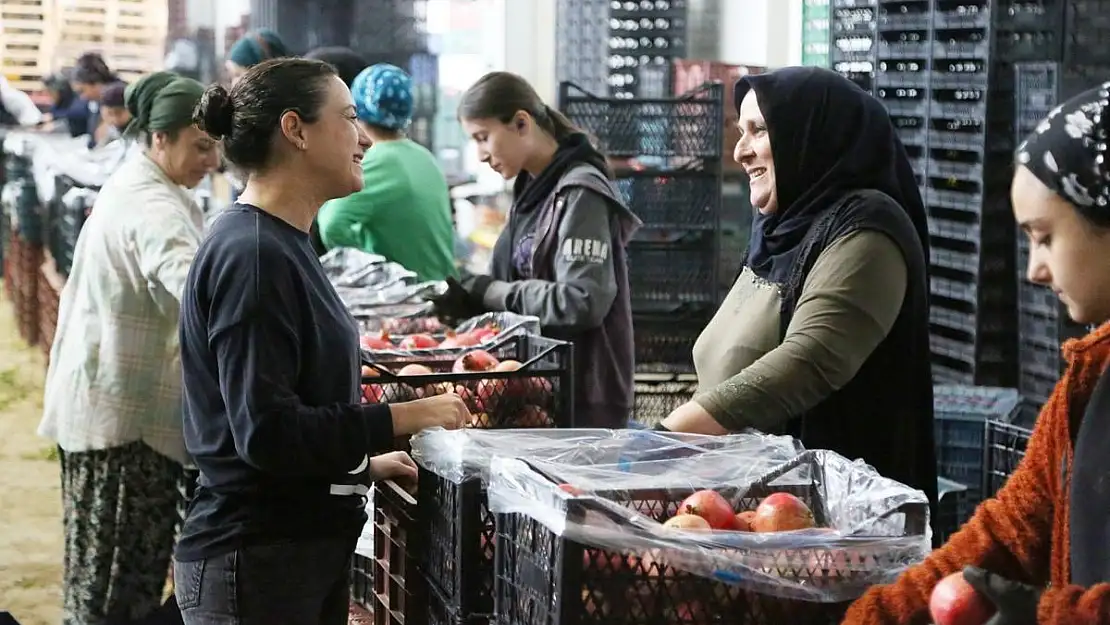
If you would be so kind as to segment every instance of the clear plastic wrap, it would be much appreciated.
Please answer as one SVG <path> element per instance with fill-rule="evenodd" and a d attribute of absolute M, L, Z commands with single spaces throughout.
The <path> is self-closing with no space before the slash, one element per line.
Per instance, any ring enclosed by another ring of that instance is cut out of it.
<path fill-rule="evenodd" d="M 420 465 L 456 484 L 475 477 L 488 481 L 491 461 L 498 456 L 542 459 L 557 466 L 575 466 L 577 471 L 595 476 L 588 480 L 574 480 L 575 484 L 586 490 L 595 480 L 604 481 L 606 490 L 617 488 L 616 483 L 626 488 L 642 488 L 644 471 L 653 480 L 652 469 L 659 461 L 670 467 L 687 459 L 707 454 L 737 455 L 760 459 L 738 472 L 749 477 L 753 468 L 765 471 L 796 456 L 802 450 L 795 439 L 752 432 L 725 436 L 714 436 L 641 430 L 572 429 L 542 430 L 494 430 L 466 429 L 449 431 L 436 428 L 414 435 L 410 441 L 413 457 Z"/>
<path fill-rule="evenodd" d="M 376 309 L 406 304 L 423 304 L 435 288 L 438 282 L 411 283 L 409 279 L 415 276 L 406 270 L 396 270 L 401 266 L 390 263 L 376 266 L 382 270 L 369 273 L 386 282 L 379 286 L 360 286 L 356 287 L 336 286 L 336 290 L 352 315 L 363 316 L 376 314 Z"/>
<path fill-rule="evenodd" d="M 506 312 L 490 312 L 468 319 L 451 330 L 456 336 L 469 334 L 482 330 L 490 331 L 477 336 L 478 343 L 472 345 L 443 348 L 439 347 L 406 349 L 399 347 L 404 335 L 397 336 L 390 334 L 389 339 L 396 347 L 392 349 L 378 349 L 366 350 L 370 361 L 376 357 L 394 359 L 416 356 L 423 359 L 441 357 L 452 359 L 467 351 L 485 346 L 491 346 L 508 337 L 522 335 L 540 335 L 539 318 Z M 448 336 L 443 333 L 446 329 L 436 332 L 424 332 L 440 343 Z"/>
<path fill-rule="evenodd" d="M 490 462 L 489 505 L 493 513 L 525 515 L 560 536 L 592 548 L 608 550 L 729 584 L 760 595 L 830 604 L 855 599 L 871 585 L 888 582 L 905 568 L 924 559 L 931 549 L 927 499 L 923 493 L 881 476 L 872 467 L 827 451 L 805 451 L 771 469 L 766 450 L 755 444 L 749 450 L 724 452 L 715 450 L 631 463 L 605 465 L 537 458 L 497 456 Z M 790 492 L 808 503 L 817 521 L 817 529 L 771 533 L 724 531 L 686 531 L 664 527 L 661 522 L 673 515 L 682 499 L 700 489 L 715 489 L 738 510 L 752 510 L 763 497 L 775 492 Z M 573 485 L 573 496 L 559 484 Z"/>
<path fill-rule="evenodd" d="M 339 247 L 331 250 L 320 257 L 320 261 L 328 278 L 333 284 L 345 286 L 356 286 L 355 280 L 370 267 L 383 264 L 387 262 L 383 256 L 368 253 L 352 248 Z"/>

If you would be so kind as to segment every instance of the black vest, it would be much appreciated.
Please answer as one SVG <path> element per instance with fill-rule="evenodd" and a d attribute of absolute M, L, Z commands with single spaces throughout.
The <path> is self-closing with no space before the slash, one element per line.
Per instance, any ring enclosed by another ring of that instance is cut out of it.
<path fill-rule="evenodd" d="M 933 391 L 930 360 L 928 300 L 929 296 L 928 265 L 917 232 L 907 214 L 892 198 L 878 191 L 869 190 L 852 193 L 815 221 L 808 232 L 787 283 L 782 286 L 781 325 L 783 335 L 791 320 L 806 279 L 821 252 L 838 239 L 862 229 L 883 232 L 899 245 L 907 264 L 907 287 L 901 310 L 890 332 L 849 383 L 805 414 L 788 422 L 785 432 L 801 440 L 807 449 L 830 449 L 850 459 L 861 458 L 884 476 L 921 490 L 928 496 L 935 528 L 937 492 L 933 421 Z"/>

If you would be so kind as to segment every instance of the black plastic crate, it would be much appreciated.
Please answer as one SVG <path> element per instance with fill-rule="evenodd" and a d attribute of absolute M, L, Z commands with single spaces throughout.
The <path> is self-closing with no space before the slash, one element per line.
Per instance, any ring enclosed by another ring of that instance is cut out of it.
<path fill-rule="evenodd" d="M 1105 44 L 1110 33 L 1110 5 L 1104 0 L 1070 0 L 1067 7 L 1063 61 L 1066 66 L 1074 63 L 1104 65 L 1110 65 L 1110 48 Z"/>
<path fill-rule="evenodd" d="M 428 580 L 430 587 L 439 592 L 448 612 L 459 617 L 488 617 L 493 611 L 494 522 L 488 507 L 488 498 L 480 478 L 474 477 L 457 484 L 421 466 L 417 496 L 419 529 L 424 539 L 423 550 L 419 559 L 420 565 Z"/>
<path fill-rule="evenodd" d="M 635 387 L 633 421 L 649 426 L 657 425 L 675 409 L 692 399 L 698 388 L 697 376 L 692 374 L 637 372 L 635 376 Z"/>
<path fill-rule="evenodd" d="M 695 342 L 712 317 L 712 310 L 703 308 L 678 306 L 674 306 L 669 310 L 641 312 L 634 311 L 633 320 L 635 347 L 635 361 L 638 371 L 687 373 L 693 371 L 692 351 Z"/>
<path fill-rule="evenodd" d="M 10 175 L 0 192 L 2 203 L 0 209 L 10 212 L 10 227 L 24 240 L 37 245 L 43 245 L 45 236 L 44 229 L 44 211 L 39 202 L 36 184 L 33 178 L 25 177 L 17 178 Z"/>
<path fill-rule="evenodd" d="M 69 176 L 59 175 L 55 177 L 55 193 L 47 208 L 47 231 L 46 244 L 54 260 L 58 273 L 63 276 L 68 276 L 72 266 L 77 239 L 92 209 L 96 191 L 82 189 L 70 195 L 71 191 L 79 186 Z"/>
<path fill-rule="evenodd" d="M 634 310 L 653 303 L 676 304 L 713 305 L 718 301 L 716 234 L 708 231 L 694 234 L 661 232 L 654 240 L 645 240 L 655 232 L 640 232 L 627 248 L 630 292 Z"/>
<path fill-rule="evenodd" d="M 1015 138 L 1018 143 L 1025 139 L 1058 103 L 1058 78 L 1059 64 L 1052 62 L 1015 64 Z"/>
<path fill-rule="evenodd" d="M 565 82 L 560 84 L 559 108 L 572 122 L 597 139 L 602 150 L 614 157 L 647 157 L 720 160 L 723 156 L 724 85 L 709 84 L 673 98 L 633 99 L 610 98 L 593 94 L 576 84 Z"/>
<path fill-rule="evenodd" d="M 1022 403 L 1021 397 L 1017 389 L 955 385 L 939 385 L 934 388 L 934 432 L 939 476 L 968 486 L 968 496 L 973 505 L 981 500 L 984 495 L 981 488 L 984 472 L 982 451 L 984 443 L 985 422 L 992 420 L 1009 423 L 1018 416 Z"/>
<path fill-rule="evenodd" d="M 496 624 L 501 625 L 564 625 L 592 623 L 611 625 L 704 625 L 720 622 L 721 615 L 728 615 L 729 622 L 831 624 L 840 622 L 849 603 L 823 603 L 777 598 L 743 590 L 738 587 L 675 569 L 661 562 L 591 547 L 556 535 L 536 520 L 519 514 L 496 514 L 497 544 L 495 559 Z M 728 498 L 744 489 L 738 509 L 753 509 L 763 497 L 774 492 L 790 492 L 809 504 L 819 527 L 826 523 L 825 503 L 821 498 L 822 468 L 819 462 L 808 462 L 814 480 L 808 484 L 766 485 L 815 456 L 804 452 L 797 461 L 751 485 L 730 485 L 717 489 Z M 682 500 L 696 489 L 657 489 L 596 493 L 661 522 L 673 515 Z M 783 551 L 774 561 L 779 575 L 819 585 L 833 567 L 820 564 L 834 562 L 839 554 L 821 548 Z M 924 533 L 926 506 L 910 504 L 903 508 L 911 534 Z M 592 498 L 568 500 L 568 517 L 606 513 Z M 556 475 L 548 477 L 554 482 L 561 482 Z"/>
<path fill-rule="evenodd" d="M 405 356 L 380 352 L 367 352 L 363 359 L 372 364 L 362 379 L 365 400 L 372 403 L 394 403 L 454 391 L 463 398 L 474 416 L 473 427 L 574 427 L 574 394 L 573 347 L 571 343 L 539 336 L 513 334 L 496 340 L 484 350 L 466 350 L 443 355 L 413 353 Z M 514 360 L 523 364 L 517 371 L 480 371 L 456 373 L 452 370 L 457 359 L 472 351 L 485 351 L 501 361 Z M 434 373 L 419 375 L 397 375 L 407 365 L 423 365 Z"/>
<path fill-rule="evenodd" d="M 426 622 L 427 614 L 427 584 L 419 571 L 416 556 L 420 548 L 420 534 L 411 530 L 415 527 L 417 504 L 411 495 L 393 481 L 381 481 L 374 484 L 373 540 L 374 558 L 369 558 L 357 554 L 353 556 L 350 587 L 352 601 L 373 613 L 374 625 L 401 625 Z"/>
<path fill-rule="evenodd" d="M 877 5 L 876 0 L 833 0 L 830 21 L 830 40 L 829 55 L 832 69 L 850 79 L 866 91 L 873 92 L 879 39 L 876 29 L 878 24 Z"/>
<path fill-rule="evenodd" d="M 653 229 L 707 230 L 715 231 L 719 228 L 721 208 L 721 178 L 710 172 L 644 172 L 620 171 L 617 177 L 617 186 L 627 204 L 642 221 L 644 228 Z"/>
<path fill-rule="evenodd" d="M 934 526 L 939 535 L 935 537 L 934 544 L 942 544 L 965 523 L 969 520 L 974 510 L 974 504 L 970 499 L 968 493 L 968 486 L 942 477 L 938 477 L 938 519 Z"/>
<path fill-rule="evenodd" d="M 1032 433 L 1032 423 L 1016 424 L 992 420 L 986 423 L 985 429 L 983 490 L 986 497 L 993 496 L 1004 484 L 1024 457 L 1025 451 Z"/>

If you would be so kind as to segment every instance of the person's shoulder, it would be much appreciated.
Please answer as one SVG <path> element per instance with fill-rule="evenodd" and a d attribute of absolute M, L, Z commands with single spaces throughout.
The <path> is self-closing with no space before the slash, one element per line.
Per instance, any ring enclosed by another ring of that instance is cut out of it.
<path fill-rule="evenodd" d="M 224 210 L 212 221 L 198 256 L 198 261 L 218 266 L 232 268 L 237 271 L 252 272 L 267 270 L 279 271 L 290 256 L 289 246 L 276 224 L 272 224 L 270 219 L 247 207 L 236 204 Z"/>

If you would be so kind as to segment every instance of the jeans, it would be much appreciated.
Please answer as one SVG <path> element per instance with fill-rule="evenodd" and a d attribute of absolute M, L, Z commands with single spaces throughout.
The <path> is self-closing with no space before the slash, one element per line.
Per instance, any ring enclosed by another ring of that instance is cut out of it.
<path fill-rule="evenodd" d="M 246 547 L 230 553 L 191 562 L 176 562 L 174 566 L 175 593 L 185 625 L 347 625 L 350 562 L 355 540 L 322 540 Z"/>

